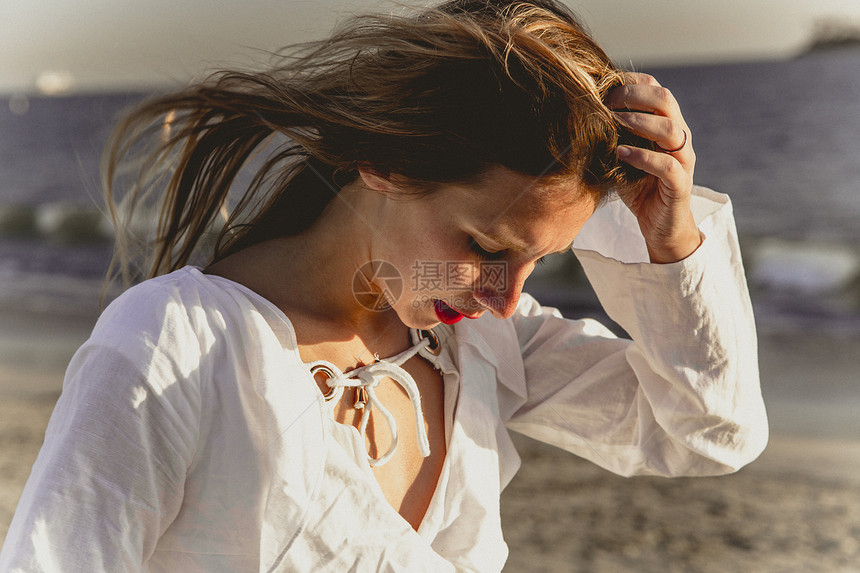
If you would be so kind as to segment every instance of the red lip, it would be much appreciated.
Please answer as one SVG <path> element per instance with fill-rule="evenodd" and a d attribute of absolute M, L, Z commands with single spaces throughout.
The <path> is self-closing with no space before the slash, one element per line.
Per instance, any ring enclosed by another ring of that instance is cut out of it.
<path fill-rule="evenodd" d="M 440 321 L 446 324 L 454 324 L 465 318 L 473 320 L 479 318 L 481 314 L 470 315 L 466 315 L 449 306 L 440 300 L 434 300 L 434 308 Z"/>
<path fill-rule="evenodd" d="M 447 305 L 439 299 L 434 301 L 434 308 L 439 320 L 445 324 L 450 325 L 454 324 L 460 321 L 464 316 L 460 313 Z"/>

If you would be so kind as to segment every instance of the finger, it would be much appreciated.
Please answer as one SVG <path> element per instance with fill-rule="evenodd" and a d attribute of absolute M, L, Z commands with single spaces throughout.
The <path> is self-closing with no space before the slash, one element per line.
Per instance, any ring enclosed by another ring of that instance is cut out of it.
<path fill-rule="evenodd" d="M 672 119 L 660 116 L 633 112 L 612 112 L 624 126 L 636 135 L 655 142 L 664 152 L 671 153 L 692 152 L 691 133 L 686 125 Z"/>
<path fill-rule="evenodd" d="M 688 142 L 689 136 L 687 130 L 682 130 L 683 139 L 680 144 L 676 147 L 672 148 L 668 148 L 663 146 L 659 146 L 659 150 L 664 153 L 670 154 L 685 153 L 683 154 L 692 153 L 692 148 L 688 146 Z"/>
<path fill-rule="evenodd" d="M 660 86 L 659 82 L 652 76 L 646 74 L 634 72 L 624 72 L 622 75 L 622 84 L 614 89 L 608 94 L 606 102 L 610 109 L 633 109 L 628 107 L 626 99 L 630 99 L 628 91 L 623 88 L 632 85 L 639 85 L 656 87 Z"/>
<path fill-rule="evenodd" d="M 651 75 L 639 72 L 623 72 L 624 84 L 636 84 L 643 85 L 660 86 L 658 80 Z"/>
<path fill-rule="evenodd" d="M 669 154 L 628 146 L 618 146 L 618 152 L 619 158 L 629 164 L 641 170 L 658 178 L 661 182 L 665 191 L 670 198 L 681 199 L 688 197 L 692 187 L 692 174 L 676 158 Z"/>
<path fill-rule="evenodd" d="M 661 86 L 643 85 L 625 85 L 617 88 L 610 93 L 607 104 L 612 110 L 633 110 L 657 114 L 669 117 L 681 117 L 680 108 L 671 91 Z"/>
<path fill-rule="evenodd" d="M 660 87 L 659 82 L 652 76 L 648 74 L 637 72 L 622 72 L 622 86 L 613 90 L 609 95 L 606 103 L 613 109 L 633 109 L 628 107 L 624 101 L 625 93 L 623 90 L 619 91 L 620 87 L 632 85 L 640 85 L 645 86 Z M 613 97 L 613 92 L 616 95 Z"/>

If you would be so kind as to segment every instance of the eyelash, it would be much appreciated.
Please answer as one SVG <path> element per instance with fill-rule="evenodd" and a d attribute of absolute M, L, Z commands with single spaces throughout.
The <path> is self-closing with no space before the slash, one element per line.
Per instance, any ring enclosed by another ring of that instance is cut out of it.
<path fill-rule="evenodd" d="M 488 251 L 480 246 L 474 238 L 470 237 L 468 241 L 468 247 L 480 260 L 498 260 L 504 256 L 504 251 L 498 251 L 494 252 Z M 543 256 L 536 260 L 536 264 L 541 265 L 546 264 L 546 257 Z"/>
<path fill-rule="evenodd" d="M 469 237 L 468 243 L 468 247 L 480 260 L 495 260 L 499 259 L 504 255 L 504 251 L 498 251 L 494 252 L 488 251 L 480 246 L 474 238 Z"/>

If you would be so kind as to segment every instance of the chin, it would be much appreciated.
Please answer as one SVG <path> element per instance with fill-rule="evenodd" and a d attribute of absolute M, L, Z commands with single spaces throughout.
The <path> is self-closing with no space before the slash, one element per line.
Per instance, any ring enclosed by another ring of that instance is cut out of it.
<path fill-rule="evenodd" d="M 422 304 L 416 301 L 397 304 L 393 309 L 402 323 L 408 327 L 420 330 L 430 329 L 441 323 L 435 312 L 432 305 Z"/>

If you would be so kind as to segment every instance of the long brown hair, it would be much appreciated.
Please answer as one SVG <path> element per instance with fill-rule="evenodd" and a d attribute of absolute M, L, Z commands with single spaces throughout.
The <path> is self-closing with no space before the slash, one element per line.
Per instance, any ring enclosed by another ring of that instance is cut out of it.
<path fill-rule="evenodd" d="M 269 238 L 300 233 L 310 226 L 342 186 L 356 178 L 358 168 L 368 169 L 422 193 L 443 182 L 472 182 L 494 164 L 537 177 L 574 176 L 599 193 L 629 183 L 641 174 L 618 162 L 615 152 L 621 128 L 604 103 L 608 91 L 622 83 L 623 76 L 565 6 L 554 1 L 456 0 L 406 16 L 359 16 L 348 21 L 326 40 L 290 47 L 274 55 L 274 63 L 262 71 L 223 71 L 176 93 L 157 97 L 132 110 L 116 129 L 106 155 L 103 172 L 106 192 L 118 239 L 113 273 L 129 282 L 174 270 L 197 259 L 207 263 Z M 150 208 L 159 215 L 155 236 L 131 228 L 133 213 Z"/>

